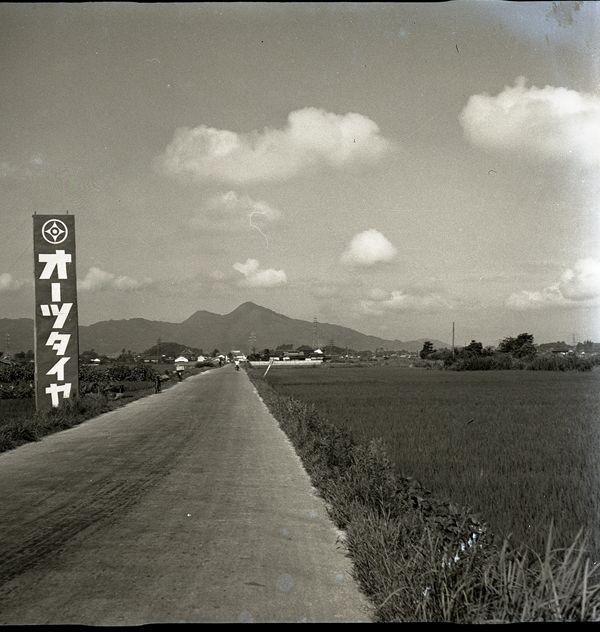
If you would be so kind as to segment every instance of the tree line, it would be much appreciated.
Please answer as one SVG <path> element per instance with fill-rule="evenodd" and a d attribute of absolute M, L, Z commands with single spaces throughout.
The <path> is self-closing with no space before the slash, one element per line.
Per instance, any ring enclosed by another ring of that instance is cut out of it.
<path fill-rule="evenodd" d="M 466 346 L 453 349 L 435 349 L 430 341 L 425 341 L 420 354 L 421 359 L 428 361 L 438 361 L 446 368 L 457 370 L 488 370 L 509 369 L 554 370 L 564 371 L 571 370 L 590 370 L 600 363 L 600 356 L 583 357 L 576 354 L 581 352 L 592 354 L 600 350 L 593 342 L 587 341 L 572 348 L 563 342 L 546 345 L 535 345 L 533 334 L 525 332 L 513 337 L 505 337 L 497 347 L 489 346 L 484 347 L 481 342 L 473 340 Z"/>

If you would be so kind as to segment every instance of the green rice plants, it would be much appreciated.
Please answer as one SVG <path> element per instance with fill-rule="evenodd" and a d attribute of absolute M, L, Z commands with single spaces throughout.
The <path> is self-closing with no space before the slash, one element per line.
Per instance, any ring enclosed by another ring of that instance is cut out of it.
<path fill-rule="evenodd" d="M 333 521 L 346 532 L 345 542 L 353 562 L 354 576 L 373 604 L 376 621 L 516 622 L 521 621 L 586 621 L 600 618 L 600 582 L 597 565 L 589 559 L 595 549 L 589 533 L 574 532 L 565 527 L 583 523 L 585 515 L 597 515 L 595 509 L 574 484 L 576 479 L 593 489 L 586 477 L 564 481 L 572 485 L 570 496 L 565 497 L 544 470 L 543 478 L 529 478 L 542 464 L 556 474 L 558 462 L 567 455 L 564 427 L 556 426 L 557 440 L 542 435 L 535 419 L 524 442 L 522 416 L 507 419 L 515 425 L 517 442 L 509 441 L 498 423 L 498 434 L 488 443 L 481 429 L 470 427 L 469 409 L 456 404 L 466 395 L 456 388 L 456 380 L 470 380 L 476 388 L 466 393 L 480 410 L 486 394 L 499 422 L 507 413 L 502 384 L 519 385 L 516 409 L 523 411 L 532 396 L 532 384 L 546 388 L 558 399 L 565 394 L 558 389 L 560 376 L 530 374 L 525 380 L 511 372 L 495 373 L 482 380 L 476 374 L 438 373 L 371 369 L 372 373 L 346 371 L 343 378 L 330 371 L 270 373 L 268 382 L 250 373 L 257 389 L 294 444 L 314 484 L 325 499 Z M 430 492 L 417 479 L 400 473 L 425 462 L 430 449 L 436 468 L 425 469 L 445 483 Z M 522 496 L 518 485 L 502 489 L 503 470 L 518 483 L 533 481 L 539 488 L 528 486 L 529 496 Z M 554 546 L 556 530 L 543 534 L 547 516 L 561 516 L 560 545 Z M 503 536 L 490 525 L 489 516 L 499 526 L 520 526 L 520 538 Z M 455 486 L 462 472 L 454 458 L 462 455 L 471 474 L 466 487 Z M 409 424 L 396 424 L 399 409 L 417 416 Z M 502 463 L 509 452 L 499 450 L 500 444 L 514 452 L 515 465 Z M 478 498 L 483 521 L 465 503 Z M 592 384 L 586 380 L 574 391 L 581 394 Z M 579 425 L 577 440 L 585 440 L 585 425 Z M 440 401 L 433 407 L 423 403 L 434 395 Z M 493 394 L 499 390 L 505 407 L 499 406 Z M 563 471 L 574 473 L 573 457 L 577 451 Z M 490 474 L 483 476 L 482 462 L 488 463 Z M 290 391 L 302 394 L 302 400 L 289 396 Z M 571 390 L 578 375 L 569 376 Z M 447 500 L 448 496 L 461 501 L 460 506 Z M 500 506 L 502 514 L 493 511 L 494 504 Z M 392 413 L 393 426 L 385 420 Z M 428 446 L 437 433 L 439 441 Z M 565 508 L 565 498 L 574 501 Z M 463 423 L 456 425 L 455 414 Z M 539 440 L 552 440 L 548 446 Z M 535 450 L 530 443 L 537 438 Z"/>

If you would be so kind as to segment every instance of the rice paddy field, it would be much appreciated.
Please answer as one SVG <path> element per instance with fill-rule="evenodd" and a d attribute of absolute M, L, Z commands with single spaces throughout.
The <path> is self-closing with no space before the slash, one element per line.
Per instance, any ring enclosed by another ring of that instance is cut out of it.
<path fill-rule="evenodd" d="M 554 521 L 554 543 L 558 546 L 569 545 L 580 528 L 590 529 L 593 560 L 600 561 L 600 455 L 600 371 L 581 373 L 518 371 L 457 372 L 389 367 L 334 368 L 325 366 L 310 368 L 283 368 L 270 371 L 265 380 L 279 393 L 313 403 L 322 417 L 351 431 L 356 439 L 382 438 L 399 473 L 418 479 L 433 492 L 477 513 L 498 533 L 541 550 L 550 521 Z"/>

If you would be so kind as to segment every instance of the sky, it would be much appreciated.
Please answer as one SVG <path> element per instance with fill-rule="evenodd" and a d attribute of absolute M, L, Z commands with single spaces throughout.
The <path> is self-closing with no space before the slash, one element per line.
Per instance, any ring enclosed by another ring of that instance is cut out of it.
<path fill-rule="evenodd" d="M 0 14 L 0 319 L 33 316 L 32 213 L 76 215 L 80 324 L 135 317 L 181 322 L 198 310 L 226 313 L 248 300 L 292 317 L 344 325 L 372 335 L 403 340 L 427 337 L 450 341 L 454 321 L 457 345 L 476 339 L 489 345 L 527 330 L 537 341 L 600 339 L 600 4 L 584 2 L 510 2 L 474 0 L 443 3 L 1 4 Z"/>

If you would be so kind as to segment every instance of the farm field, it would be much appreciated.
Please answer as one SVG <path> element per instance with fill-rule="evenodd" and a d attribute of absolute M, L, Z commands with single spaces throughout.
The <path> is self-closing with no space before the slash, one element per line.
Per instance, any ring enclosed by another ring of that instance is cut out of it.
<path fill-rule="evenodd" d="M 580 527 L 590 528 L 595 561 L 600 559 L 599 497 L 600 471 L 597 454 L 600 446 L 600 371 L 576 373 L 513 371 L 457 372 L 386 367 L 346 368 L 317 367 L 271 370 L 265 379 L 278 393 L 314 403 L 322 417 L 351 431 L 355 439 L 362 440 L 380 437 L 384 440 L 390 457 L 401 474 L 419 479 L 431 491 L 480 514 L 497 533 L 511 536 L 515 543 L 524 542 L 540 550 L 551 519 L 555 520 L 555 545 L 569 545 Z"/>

